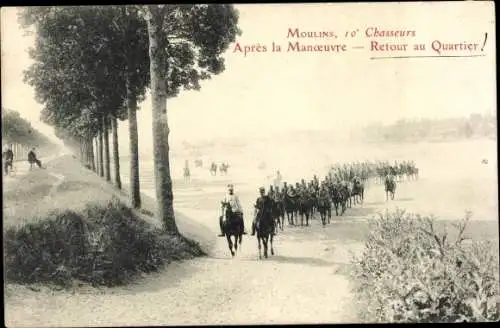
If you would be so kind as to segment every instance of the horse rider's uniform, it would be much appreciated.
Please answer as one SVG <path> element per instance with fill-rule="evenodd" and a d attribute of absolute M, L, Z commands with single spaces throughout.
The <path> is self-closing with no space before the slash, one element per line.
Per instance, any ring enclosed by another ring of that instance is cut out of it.
<path fill-rule="evenodd" d="M 274 228 L 275 223 L 273 218 L 272 220 L 272 201 L 270 197 L 266 195 L 262 196 L 261 196 L 256 200 L 255 209 L 254 219 L 252 223 L 252 236 L 255 235 L 255 231 L 263 216 L 271 216 L 272 232 L 271 232 L 274 236 L 275 226 Z"/>
<path fill-rule="evenodd" d="M 243 213 L 241 204 L 238 196 L 237 195 L 233 193 L 232 195 L 228 193 L 224 197 L 222 201 L 222 202 L 227 203 L 228 203 L 231 208 L 233 215 L 238 215 L 242 217 L 243 219 Z M 224 235 L 223 228 L 224 209 L 223 212 L 220 217 L 219 221 L 221 233 L 221 235 Z"/>

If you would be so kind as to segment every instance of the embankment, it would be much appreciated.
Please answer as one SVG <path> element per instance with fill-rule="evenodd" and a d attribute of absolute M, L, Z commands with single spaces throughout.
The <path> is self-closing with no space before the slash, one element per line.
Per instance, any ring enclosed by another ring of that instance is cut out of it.
<path fill-rule="evenodd" d="M 138 211 L 127 207 L 127 195 L 82 166 L 69 155 L 60 157 L 48 163 L 46 170 L 35 170 L 22 177 L 13 185 L 4 191 L 4 238 L 6 277 L 8 282 L 25 283 L 55 283 L 59 285 L 67 285 L 77 280 L 95 285 L 121 285 L 141 273 L 155 271 L 168 262 L 205 255 L 213 245 L 213 234 L 205 230 L 180 214 L 176 217 L 181 234 L 186 237 L 164 235 L 160 224 L 152 215 L 155 207 L 154 200 L 143 195 L 143 209 Z M 190 240 L 197 240 L 200 244 L 195 243 Z"/>

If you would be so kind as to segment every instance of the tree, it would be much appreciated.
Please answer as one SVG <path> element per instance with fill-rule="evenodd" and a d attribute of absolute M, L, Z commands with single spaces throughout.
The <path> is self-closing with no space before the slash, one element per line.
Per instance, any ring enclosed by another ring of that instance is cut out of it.
<path fill-rule="evenodd" d="M 200 89 L 200 80 L 209 79 L 211 75 L 221 73 L 224 69 L 224 60 L 221 56 L 240 32 L 237 26 L 238 14 L 232 5 L 149 5 L 144 7 L 144 16 L 148 26 L 153 123 L 154 170 L 155 175 L 157 206 L 157 216 L 161 220 L 167 233 L 178 234 L 178 230 L 175 220 L 173 205 L 172 180 L 170 174 L 169 149 L 168 141 L 169 129 L 167 113 L 167 98 L 176 96 L 181 89 Z"/>
<path fill-rule="evenodd" d="M 52 151 L 56 149 L 56 145 L 49 139 L 47 137 L 31 126 L 29 122 L 21 117 L 17 111 L 1 107 L 1 111 L 2 121 L 1 119 L 2 137 L 2 141 L 8 144 L 13 144 L 14 149 L 15 147 L 26 149 L 35 146 L 42 151 Z M 16 152 L 16 158 L 19 156 Z"/>
<path fill-rule="evenodd" d="M 119 174 L 119 161 L 117 131 L 117 119 L 129 118 L 131 153 L 131 198 L 133 207 L 140 207 L 140 193 L 138 181 L 138 154 L 136 116 L 137 102 L 143 99 L 149 80 L 149 67 L 147 47 L 147 35 L 144 21 L 134 14 L 133 8 L 127 11 L 125 6 L 90 6 L 86 7 L 28 7 L 19 15 L 24 26 L 36 25 L 37 29 L 37 39 L 41 40 L 33 57 L 39 56 L 38 62 L 51 63 L 39 70 L 48 78 L 54 80 L 54 75 L 65 91 L 74 95 L 78 89 L 82 98 L 90 99 L 91 107 L 97 118 L 97 130 L 99 174 L 110 180 L 109 171 L 109 150 L 107 129 L 111 128 L 113 143 L 113 156 L 115 167 L 115 184 L 121 189 L 121 180 Z M 57 91 L 49 90 L 37 91 L 40 101 L 45 103 L 49 98 L 54 97 Z M 30 84 L 42 86 L 38 89 L 44 89 L 48 84 L 39 79 Z M 84 106 L 77 100 L 75 110 L 81 110 Z M 46 48 L 53 50 L 43 56 L 38 55 Z M 61 62 L 56 65 L 50 62 L 56 57 Z M 129 104 L 127 114 L 125 103 Z M 62 58 L 58 58 L 58 53 L 62 54 Z M 101 167 L 107 168 L 105 173 Z"/>

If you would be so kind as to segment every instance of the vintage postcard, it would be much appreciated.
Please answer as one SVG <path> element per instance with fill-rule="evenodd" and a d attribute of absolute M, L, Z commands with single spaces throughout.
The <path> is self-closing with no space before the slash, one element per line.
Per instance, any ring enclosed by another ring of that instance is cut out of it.
<path fill-rule="evenodd" d="M 8 7 L 1 8 L 3 220 L 5 279 L 5 325 L 9 327 L 66 327 L 264 324 L 436 322 L 479 322 L 500 320 L 495 7 L 491 1 L 452 2 L 253 4 L 180 4 L 152 5 Z"/>

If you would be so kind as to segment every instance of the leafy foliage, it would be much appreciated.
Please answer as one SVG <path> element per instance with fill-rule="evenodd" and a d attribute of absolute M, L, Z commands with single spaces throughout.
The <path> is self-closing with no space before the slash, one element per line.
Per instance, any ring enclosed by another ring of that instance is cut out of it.
<path fill-rule="evenodd" d="M 36 45 L 30 54 L 35 63 L 25 73 L 25 81 L 34 87 L 38 101 L 46 105 L 42 113 L 42 119 L 47 123 L 63 129 L 72 135 L 96 136 L 98 126 L 99 116 L 110 114 L 121 119 L 126 119 L 125 99 L 127 95 L 126 84 L 126 71 L 131 83 L 130 88 L 137 98 L 142 99 L 149 80 L 148 71 L 147 35 L 145 33 L 145 23 L 133 14 L 133 10 L 126 10 L 122 7 L 112 6 L 94 6 L 78 7 L 28 7 L 21 13 L 20 18 L 26 28 L 33 25 L 36 29 Z M 128 63 L 136 65 L 127 71 Z"/>
<path fill-rule="evenodd" d="M 174 97 L 178 95 L 181 89 L 188 90 L 201 90 L 200 82 L 223 72 L 225 68 L 223 55 L 231 43 L 235 41 L 237 35 L 241 34 L 238 24 L 239 15 L 233 5 L 222 4 L 202 5 L 194 5 L 181 4 L 165 6 L 163 28 L 166 39 L 167 67 L 167 97 Z"/>
<path fill-rule="evenodd" d="M 31 126 L 31 124 L 21 117 L 18 112 L 12 110 L 6 109 L 2 107 L 2 140 L 27 146 L 50 147 L 55 147 L 54 143 L 47 138 L 47 137 Z"/>
<path fill-rule="evenodd" d="M 154 229 L 135 215 L 131 209 L 117 201 L 111 201 L 105 207 L 89 204 L 82 213 L 69 211 L 55 212 L 48 217 L 37 222 L 28 224 L 20 228 L 6 229 L 4 242 L 6 275 L 7 280 L 22 283 L 35 283 L 40 282 L 68 286 L 73 278 L 96 285 L 110 286 L 124 284 L 142 272 L 156 271 L 168 262 L 204 255 L 197 244 L 180 236 L 173 237 L 164 235 L 161 231 Z"/>
<path fill-rule="evenodd" d="M 361 297 L 360 316 L 364 321 L 389 322 L 461 322 L 498 321 L 500 317 L 498 244 L 494 245 L 490 242 L 471 242 L 464 237 L 468 216 L 455 227 L 454 235 L 446 231 L 440 233 L 435 231 L 433 218 L 408 215 L 401 211 L 380 217 L 372 227 L 363 255 L 354 261 L 355 269 L 353 276 L 356 283 L 355 291 Z"/>

